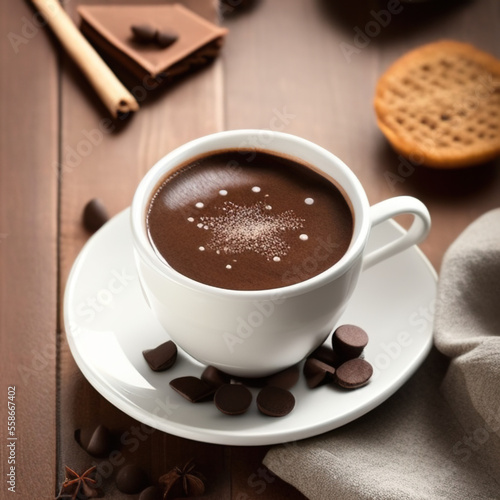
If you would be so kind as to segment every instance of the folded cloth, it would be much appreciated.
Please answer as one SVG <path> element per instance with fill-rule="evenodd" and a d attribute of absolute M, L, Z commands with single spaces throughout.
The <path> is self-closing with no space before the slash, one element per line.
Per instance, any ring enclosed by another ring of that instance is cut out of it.
<path fill-rule="evenodd" d="M 482 216 L 469 226 L 450 247 L 444 257 L 438 285 L 434 329 L 435 347 L 415 375 L 394 395 L 382 405 L 352 423 L 322 435 L 295 443 L 273 447 L 266 455 L 263 463 L 277 475 L 294 486 L 311 500 L 336 499 L 346 500 L 487 499 L 500 499 L 500 208 Z"/>

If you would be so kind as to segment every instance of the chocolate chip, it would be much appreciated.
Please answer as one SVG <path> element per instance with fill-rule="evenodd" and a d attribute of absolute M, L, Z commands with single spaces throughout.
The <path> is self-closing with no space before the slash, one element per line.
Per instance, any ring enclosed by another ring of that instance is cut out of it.
<path fill-rule="evenodd" d="M 266 415 L 274 417 L 282 417 L 290 413 L 293 409 L 295 405 L 295 399 L 291 392 L 285 389 L 278 387 L 269 386 L 262 389 L 257 396 L 257 406 L 260 412 Z"/>
<path fill-rule="evenodd" d="M 75 438 L 80 445 L 86 452 L 95 457 L 107 457 L 112 450 L 113 444 L 113 440 L 111 432 L 105 426 L 100 424 L 96 427 L 82 429 L 78 429 L 75 433 Z"/>
<path fill-rule="evenodd" d="M 128 494 L 135 494 L 140 492 L 148 485 L 148 478 L 146 473 L 143 469 L 136 465 L 126 465 L 117 473 L 116 480 L 116 485 L 119 491 Z"/>
<path fill-rule="evenodd" d="M 144 24 L 140 25 L 132 25 L 131 28 L 134 38 L 134 40 L 140 43 L 150 43 L 154 41 L 157 35 L 157 30 L 152 26 L 148 24 Z"/>
<path fill-rule="evenodd" d="M 159 487 L 155 486 L 149 486 L 141 492 L 141 493 L 138 500 L 163 500 L 163 493 L 161 489 Z"/>
<path fill-rule="evenodd" d="M 201 376 L 201 380 L 202 380 L 208 385 L 216 389 L 222 385 L 226 384 L 230 382 L 230 376 L 223 372 L 212 366 L 207 366 L 203 372 Z"/>
<path fill-rule="evenodd" d="M 298 365 L 295 365 L 291 367 L 281 371 L 269 377 L 267 381 L 267 385 L 275 387 L 279 387 L 285 389 L 289 389 L 293 387 L 297 382 L 300 376 L 300 371 Z"/>
<path fill-rule="evenodd" d="M 337 353 L 329 347 L 323 344 L 310 354 L 307 359 L 313 358 L 323 362 L 331 366 L 336 367 L 340 365 L 342 361 Z"/>
<path fill-rule="evenodd" d="M 332 381 L 335 371 L 334 367 L 317 359 L 313 358 L 308 358 L 304 365 L 303 372 L 306 379 L 306 382 L 309 388 L 314 388 L 323 385 Z"/>
<path fill-rule="evenodd" d="M 300 376 L 300 371 L 297 364 L 291 367 L 269 376 L 252 378 L 234 377 L 234 380 L 249 387 L 260 388 L 271 385 L 288 389 L 294 386 L 297 382 Z"/>
<path fill-rule="evenodd" d="M 169 340 L 153 349 L 143 351 L 143 355 L 149 366 L 154 371 L 165 371 L 173 366 L 177 358 L 177 347 L 173 341 Z"/>
<path fill-rule="evenodd" d="M 209 399 L 210 399 L 214 392 L 214 388 L 209 386 L 202 380 L 193 376 L 184 376 L 171 380 L 170 385 L 174 390 L 189 401 L 194 403 Z"/>
<path fill-rule="evenodd" d="M 345 360 L 359 357 L 368 342 L 368 335 L 363 329 L 355 325 L 347 324 L 341 326 L 336 329 L 332 337 L 332 346 L 335 352 L 336 352 Z"/>
<path fill-rule="evenodd" d="M 156 34 L 156 40 L 157 44 L 162 48 L 165 48 L 171 45 L 178 40 L 178 36 L 176 33 L 166 30 L 159 30 Z"/>
<path fill-rule="evenodd" d="M 86 229 L 90 232 L 95 232 L 107 222 L 109 218 L 107 211 L 104 205 L 101 200 L 96 198 L 89 201 L 84 208 L 83 215 L 83 224 Z"/>
<path fill-rule="evenodd" d="M 242 384 L 248 387 L 257 388 L 261 388 L 267 385 L 268 381 L 268 377 L 239 377 L 235 376 L 231 378 L 238 384 Z"/>
<path fill-rule="evenodd" d="M 355 389 L 363 386 L 367 384 L 373 373 L 373 368 L 370 363 L 362 359 L 357 358 L 346 361 L 336 370 L 335 379 L 336 383 L 342 387 L 349 389 Z"/>
<path fill-rule="evenodd" d="M 250 406 L 252 399 L 252 395 L 249 389 L 245 386 L 241 384 L 226 384 L 219 387 L 215 393 L 214 400 L 216 407 L 223 413 L 229 415 L 239 415 L 245 413 Z"/>

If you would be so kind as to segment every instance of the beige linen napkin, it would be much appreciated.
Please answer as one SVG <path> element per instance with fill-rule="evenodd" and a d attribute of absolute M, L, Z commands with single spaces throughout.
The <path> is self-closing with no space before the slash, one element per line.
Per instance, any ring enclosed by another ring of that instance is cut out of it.
<path fill-rule="evenodd" d="M 265 465 L 312 500 L 443 499 L 463 500 L 472 499 L 500 499 L 500 208 L 482 216 L 467 228 L 448 250 L 444 258 L 439 280 L 434 329 L 436 347 L 418 371 L 394 396 L 370 413 L 343 427 L 322 435 L 290 445 L 276 446 L 269 451 L 264 460 Z"/>

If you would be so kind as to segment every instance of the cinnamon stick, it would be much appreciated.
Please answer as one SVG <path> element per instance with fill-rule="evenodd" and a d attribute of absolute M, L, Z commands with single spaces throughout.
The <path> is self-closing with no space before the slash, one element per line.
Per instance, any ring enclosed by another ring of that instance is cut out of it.
<path fill-rule="evenodd" d="M 113 117 L 117 117 L 119 113 L 126 113 L 138 110 L 139 106 L 132 94 L 128 91 L 81 33 L 61 6 L 57 0 L 30 0 L 43 16 L 62 45 L 85 75 Z"/>

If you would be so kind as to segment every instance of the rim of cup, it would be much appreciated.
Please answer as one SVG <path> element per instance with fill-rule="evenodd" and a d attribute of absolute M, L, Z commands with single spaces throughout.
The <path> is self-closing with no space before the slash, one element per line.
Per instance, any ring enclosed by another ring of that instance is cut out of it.
<path fill-rule="evenodd" d="M 357 177 L 342 160 L 324 148 L 306 139 L 287 133 L 269 130 L 241 129 L 214 133 L 190 141 L 175 149 L 156 162 L 141 180 L 134 195 L 131 207 L 131 223 L 134 246 L 141 259 L 160 274 L 183 286 L 227 298 L 258 299 L 277 295 L 284 296 L 296 295 L 321 286 L 339 277 L 349 269 L 363 252 L 370 230 L 370 220 L 369 204 L 365 191 Z M 354 221 L 353 235 L 348 249 L 341 259 L 328 269 L 308 279 L 289 285 L 277 288 L 258 290 L 235 290 L 216 287 L 191 279 L 174 269 L 158 256 L 149 238 L 146 225 L 146 214 L 152 196 L 168 172 L 184 164 L 192 158 L 216 151 L 237 149 L 267 151 L 286 155 L 313 166 L 322 173 L 327 175 L 341 191 L 350 206 Z M 255 143 L 248 139 L 253 138 Z"/>

